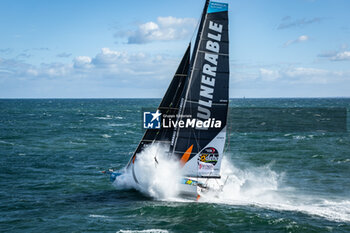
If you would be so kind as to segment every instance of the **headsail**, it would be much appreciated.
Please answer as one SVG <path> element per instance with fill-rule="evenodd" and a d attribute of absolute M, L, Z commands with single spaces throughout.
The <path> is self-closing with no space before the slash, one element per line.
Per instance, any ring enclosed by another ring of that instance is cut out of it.
<path fill-rule="evenodd" d="M 203 121 L 214 118 L 221 121 L 221 127 L 217 128 L 194 128 L 190 129 L 182 128 L 178 128 L 174 130 L 174 140 L 170 143 L 173 150 L 173 155 L 179 158 L 183 165 L 184 174 L 188 176 L 199 177 L 218 178 L 220 175 L 220 168 L 226 137 L 226 127 L 229 98 L 228 90 L 229 88 L 229 52 L 228 29 L 228 4 L 209 1 L 207 0 L 204 9 L 199 28 L 192 59 L 191 58 L 190 70 L 183 93 L 182 93 L 179 113 L 183 116 L 190 115 L 194 118 Z M 182 120 L 186 120 L 184 116 Z"/>
<path fill-rule="evenodd" d="M 175 115 L 178 113 L 181 96 L 184 89 L 185 83 L 187 79 L 187 75 L 189 70 L 190 58 L 190 49 L 191 45 L 189 44 L 187 49 L 173 78 L 158 108 L 162 113 L 171 115 Z M 141 152 L 145 146 L 154 142 L 159 142 L 166 145 L 170 145 L 172 134 L 172 129 L 162 128 L 160 129 L 147 129 L 145 132 L 143 137 L 128 164 L 127 167 L 131 166 L 130 165 L 135 159 L 136 154 Z"/>

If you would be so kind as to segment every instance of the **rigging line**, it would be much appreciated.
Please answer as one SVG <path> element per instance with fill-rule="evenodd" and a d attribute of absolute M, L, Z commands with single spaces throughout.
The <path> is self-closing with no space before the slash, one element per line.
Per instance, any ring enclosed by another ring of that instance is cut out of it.
<path fill-rule="evenodd" d="M 159 151 L 159 146 L 157 146 L 156 152 L 154 156 L 155 163 L 155 167 L 157 167 L 157 164 L 159 164 L 157 159 L 158 149 Z M 154 139 L 151 145 L 154 146 L 152 145 L 156 142 L 155 141 Z"/>
<path fill-rule="evenodd" d="M 230 133 L 232 129 L 232 126 L 231 121 L 229 115 L 230 110 L 229 108 L 229 104 L 228 102 L 227 112 L 227 116 L 226 120 L 227 122 L 226 127 L 227 125 L 226 130 L 227 142 L 224 152 L 227 153 L 225 152 L 230 152 L 230 140 L 231 138 Z"/>
<path fill-rule="evenodd" d="M 194 37 L 194 36 L 199 28 L 200 23 L 201 19 L 201 17 L 198 17 L 199 21 L 198 19 L 197 22 L 195 29 L 192 34 L 190 41 L 192 41 Z"/>
<path fill-rule="evenodd" d="M 224 187 L 226 184 L 228 180 L 229 176 L 229 174 L 226 178 L 226 179 L 223 185 L 222 186 L 221 191 L 223 191 Z"/>
<path fill-rule="evenodd" d="M 218 180 L 215 179 L 217 185 L 220 187 L 220 185 L 218 181 Z"/>
<path fill-rule="evenodd" d="M 178 88 L 177 88 L 171 103 L 170 105 L 172 105 L 175 100 L 175 98 L 177 95 L 179 91 L 179 88 L 184 82 L 186 80 L 181 80 L 183 81 L 179 82 L 178 87 Z M 182 72 L 183 74 L 186 68 L 187 64 L 182 68 L 181 74 Z M 186 60 L 188 56 L 187 54 L 186 58 Z M 187 77 L 187 74 L 186 75 Z"/>
<path fill-rule="evenodd" d="M 157 156 L 159 148 L 158 146 L 155 154 L 154 157 L 155 163 L 155 165 L 156 167 L 158 163 L 159 165 L 158 159 L 157 161 Z M 151 144 L 152 146 L 156 141 L 158 136 L 162 136 L 160 134 L 160 130 L 158 130 L 154 139 Z M 169 106 L 172 106 L 174 100 L 174 96 L 173 98 Z M 170 110 L 169 108 L 168 108 L 165 113 L 168 114 Z M 166 128 L 165 133 L 168 131 Z M 159 105 L 158 110 L 160 107 Z"/>

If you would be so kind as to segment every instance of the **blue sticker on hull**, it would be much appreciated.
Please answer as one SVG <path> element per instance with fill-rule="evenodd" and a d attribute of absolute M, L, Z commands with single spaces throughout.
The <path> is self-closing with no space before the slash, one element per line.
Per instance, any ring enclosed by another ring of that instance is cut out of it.
<path fill-rule="evenodd" d="M 220 12 L 227 11 L 228 9 L 228 5 L 227 3 L 215 2 L 210 2 L 208 8 L 207 13 L 211 13 Z"/>

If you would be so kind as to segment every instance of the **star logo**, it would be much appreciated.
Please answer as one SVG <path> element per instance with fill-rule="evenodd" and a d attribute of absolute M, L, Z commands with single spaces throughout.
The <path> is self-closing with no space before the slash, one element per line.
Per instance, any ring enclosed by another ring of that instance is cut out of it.
<path fill-rule="evenodd" d="M 155 112 L 144 112 L 144 123 L 143 125 L 145 129 L 160 129 L 161 127 L 161 117 L 162 113 L 158 110 Z"/>
<path fill-rule="evenodd" d="M 158 122 L 159 120 L 159 116 L 161 116 L 161 114 L 158 109 L 157 109 L 156 113 L 151 113 L 151 114 L 153 117 L 151 121 L 152 122 L 157 119 Z"/>

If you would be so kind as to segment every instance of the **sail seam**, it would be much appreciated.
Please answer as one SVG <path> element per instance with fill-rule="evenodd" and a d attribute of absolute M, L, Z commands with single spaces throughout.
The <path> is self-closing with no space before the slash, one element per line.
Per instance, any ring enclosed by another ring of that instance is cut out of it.
<path fill-rule="evenodd" d="M 178 110 L 178 108 L 166 107 L 160 107 L 157 109 L 162 110 L 167 110 L 165 109 L 172 110 Z"/>
<path fill-rule="evenodd" d="M 227 53 L 216 53 L 217 55 L 224 56 L 229 56 L 229 54 Z M 202 50 L 198 50 L 198 52 L 204 53 L 205 54 L 206 53 L 211 54 L 213 53 L 206 52 Z"/>
<path fill-rule="evenodd" d="M 229 74 L 229 72 L 217 72 L 216 75 L 221 74 Z M 194 68 L 191 70 L 196 71 L 200 71 L 203 69 L 198 69 Z"/>
<path fill-rule="evenodd" d="M 227 105 L 227 102 L 223 103 L 212 102 L 212 105 Z M 195 101 L 190 100 L 186 101 L 190 103 L 195 103 L 199 104 L 199 101 Z"/>
<path fill-rule="evenodd" d="M 187 151 L 174 151 L 174 152 L 183 154 L 184 153 Z M 194 154 L 195 155 L 199 153 L 197 152 L 192 152 L 190 153 L 191 155 Z"/>
<path fill-rule="evenodd" d="M 158 140 L 155 142 L 159 143 L 158 142 L 166 143 L 170 143 L 170 141 L 164 140 Z M 145 142 L 152 142 L 155 140 L 145 139 L 141 141 Z"/>

